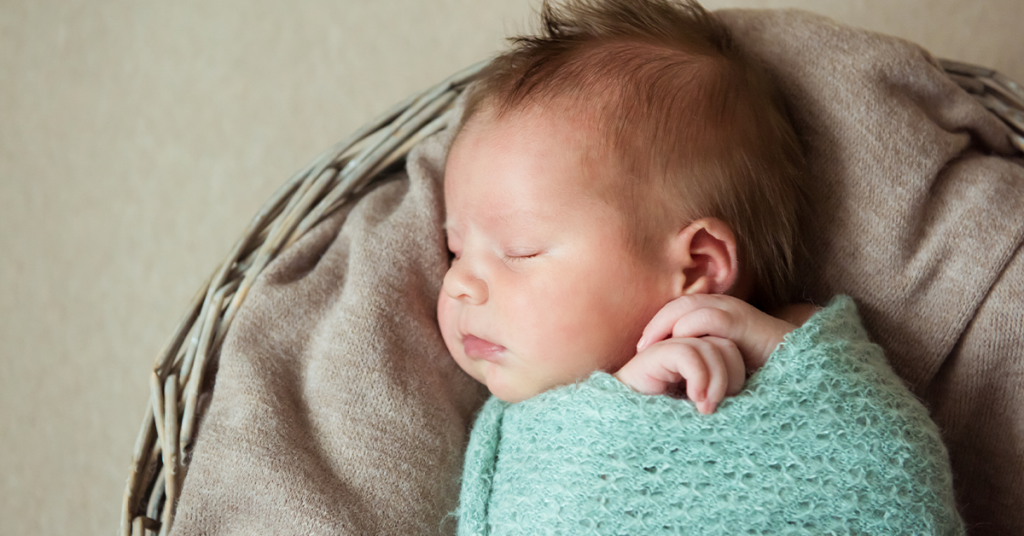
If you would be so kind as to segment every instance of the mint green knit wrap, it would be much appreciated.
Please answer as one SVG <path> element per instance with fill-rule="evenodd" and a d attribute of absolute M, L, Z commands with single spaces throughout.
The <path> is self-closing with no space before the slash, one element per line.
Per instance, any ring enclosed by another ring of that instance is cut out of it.
<path fill-rule="evenodd" d="M 927 412 L 886 363 L 880 348 L 869 341 L 850 298 L 838 297 L 785 339 L 739 395 L 726 399 L 712 416 L 699 415 L 690 401 L 637 394 L 608 374 L 596 373 L 584 382 L 552 390 L 515 405 L 491 398 L 477 416 L 468 448 L 457 515 L 459 535 L 624 534 L 964 534 L 964 529 L 954 503 L 948 455 Z"/>

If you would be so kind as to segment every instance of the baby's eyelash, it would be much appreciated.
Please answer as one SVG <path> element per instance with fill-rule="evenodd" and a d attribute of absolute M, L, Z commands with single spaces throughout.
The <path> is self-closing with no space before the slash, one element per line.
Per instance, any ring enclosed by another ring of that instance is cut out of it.
<path fill-rule="evenodd" d="M 532 254 L 528 255 L 522 255 L 518 256 L 504 255 L 503 260 L 506 262 L 511 262 L 524 260 L 536 257 L 539 254 Z"/>

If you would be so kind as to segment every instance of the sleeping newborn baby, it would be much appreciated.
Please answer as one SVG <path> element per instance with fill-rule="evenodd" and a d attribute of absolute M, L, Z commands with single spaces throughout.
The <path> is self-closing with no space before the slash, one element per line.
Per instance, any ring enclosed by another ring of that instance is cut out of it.
<path fill-rule="evenodd" d="M 964 530 L 954 507 L 947 454 L 926 411 L 901 384 L 860 326 L 852 300 L 840 297 L 822 311 L 797 307 L 772 316 L 786 296 L 793 266 L 802 163 L 799 143 L 778 95 L 763 75 L 733 48 L 724 25 L 693 2 L 610 0 L 543 7 L 544 35 L 517 39 L 513 48 L 490 64 L 471 93 L 448 158 L 445 176 L 446 229 L 452 259 L 437 305 L 442 337 L 457 363 L 494 395 L 477 416 L 466 458 L 458 518 L 460 534 L 609 533 L 775 533 L 779 532 L 958 533 Z"/>

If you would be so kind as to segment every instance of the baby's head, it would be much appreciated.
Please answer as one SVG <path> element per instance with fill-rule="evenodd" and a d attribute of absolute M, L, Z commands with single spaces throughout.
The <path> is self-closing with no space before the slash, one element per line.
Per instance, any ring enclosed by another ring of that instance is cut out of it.
<path fill-rule="evenodd" d="M 667 302 L 687 293 L 728 293 L 769 307 L 781 301 L 792 269 L 802 155 L 777 93 L 763 75 L 736 51 L 723 24 L 694 3 L 665 0 L 579 0 L 559 8 L 543 7 L 543 35 L 517 39 L 513 48 L 490 64 L 477 84 L 448 157 L 445 179 L 448 243 L 454 257 L 439 298 L 438 317 L 444 340 L 459 365 L 504 401 L 518 401 L 601 370 L 615 371 L 631 358 L 646 322 Z"/>

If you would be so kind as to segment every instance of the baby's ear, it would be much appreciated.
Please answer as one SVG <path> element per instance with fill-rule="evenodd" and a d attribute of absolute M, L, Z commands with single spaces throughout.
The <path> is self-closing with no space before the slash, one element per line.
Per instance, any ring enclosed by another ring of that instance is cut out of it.
<path fill-rule="evenodd" d="M 682 230 L 674 237 L 671 249 L 673 263 L 676 267 L 678 284 L 675 289 L 679 295 L 692 294 L 725 294 L 734 289 L 739 277 L 739 267 L 735 235 L 726 223 L 716 218 L 704 218 L 695 221 Z"/>

